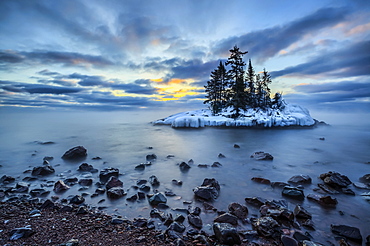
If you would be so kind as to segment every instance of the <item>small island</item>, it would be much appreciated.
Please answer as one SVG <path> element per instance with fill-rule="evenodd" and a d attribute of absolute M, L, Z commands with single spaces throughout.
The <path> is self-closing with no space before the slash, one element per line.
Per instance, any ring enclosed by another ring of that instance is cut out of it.
<path fill-rule="evenodd" d="M 317 121 L 311 117 L 308 110 L 298 105 L 286 103 L 281 93 L 277 92 L 271 99 L 269 84 L 272 83 L 271 76 L 265 69 L 260 73 L 256 73 L 253 67 L 250 58 L 247 71 L 243 70 L 246 64 L 243 60 L 243 56 L 248 52 L 241 52 L 238 47 L 234 46 L 230 51 L 230 56 L 224 64 L 221 60 L 216 69 L 211 72 L 210 79 L 205 87 L 206 99 L 203 104 L 208 104 L 208 109 L 203 109 L 179 113 L 153 122 L 156 125 L 170 125 L 175 128 L 189 127 L 196 128 L 208 126 L 225 127 L 276 127 L 299 126 L 309 127 L 315 125 Z"/>

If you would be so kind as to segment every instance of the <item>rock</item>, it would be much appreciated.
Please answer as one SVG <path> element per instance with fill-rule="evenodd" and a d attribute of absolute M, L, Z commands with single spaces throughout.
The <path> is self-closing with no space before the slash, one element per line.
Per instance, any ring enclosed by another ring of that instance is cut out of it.
<path fill-rule="evenodd" d="M 70 160 L 74 160 L 84 158 L 87 156 L 87 150 L 82 146 L 77 146 L 70 149 L 63 154 L 62 159 Z"/>
<path fill-rule="evenodd" d="M 231 214 L 236 216 L 237 218 L 242 219 L 242 220 L 247 218 L 248 212 L 248 208 L 245 206 L 238 203 L 231 203 L 230 205 L 229 203 L 228 209 L 230 213 Z"/>
<path fill-rule="evenodd" d="M 69 201 L 70 203 L 80 205 L 78 204 L 83 204 L 81 203 L 85 202 L 85 198 L 80 195 L 76 195 L 72 197 Z"/>
<path fill-rule="evenodd" d="M 144 170 L 146 166 L 146 165 L 142 163 L 140 164 L 136 166 L 135 165 L 135 170 Z"/>
<path fill-rule="evenodd" d="M 349 195 L 353 195 L 354 197 L 355 193 L 352 189 L 348 188 L 343 188 L 341 189 L 342 193 Z"/>
<path fill-rule="evenodd" d="M 126 200 L 129 201 L 133 202 L 137 200 L 138 199 L 138 195 L 136 194 L 132 195 L 132 196 L 127 198 Z"/>
<path fill-rule="evenodd" d="M 212 167 L 221 167 L 222 165 L 222 164 L 218 162 L 214 162 L 211 166 Z"/>
<path fill-rule="evenodd" d="M 212 205 L 210 203 L 204 202 L 203 205 L 205 210 L 210 211 L 216 212 L 217 210 L 217 208 L 216 208 Z"/>
<path fill-rule="evenodd" d="M 175 221 L 181 223 L 183 223 L 185 221 L 185 217 L 182 215 L 181 214 L 177 214 L 174 220 Z"/>
<path fill-rule="evenodd" d="M 273 156 L 271 154 L 263 152 L 264 151 L 260 151 L 253 153 L 250 157 L 255 159 L 258 160 L 273 160 Z"/>
<path fill-rule="evenodd" d="M 305 209 L 301 206 L 297 204 L 294 210 L 294 213 L 295 217 L 303 219 L 312 219 L 312 215 Z"/>
<path fill-rule="evenodd" d="M 136 184 L 139 186 L 143 184 L 146 184 L 147 182 L 147 180 L 141 179 L 142 180 L 138 180 L 137 179 Z"/>
<path fill-rule="evenodd" d="M 208 187 L 200 186 L 201 187 L 196 187 L 193 191 L 195 195 L 196 196 L 205 200 L 213 200 L 217 198 L 219 194 L 219 193 L 216 188 L 212 187 Z"/>
<path fill-rule="evenodd" d="M 111 168 L 106 168 L 100 171 L 99 177 L 102 182 L 106 182 L 110 177 L 114 176 L 118 178 L 119 174 L 119 169 L 110 167 Z"/>
<path fill-rule="evenodd" d="M 296 240 L 293 238 L 286 235 L 282 235 L 281 238 L 281 240 L 284 246 L 297 246 L 299 245 L 297 240 Z"/>
<path fill-rule="evenodd" d="M 173 196 L 176 196 L 176 194 L 171 191 L 165 191 L 165 196 L 171 196 L 169 197 Z"/>
<path fill-rule="evenodd" d="M 93 166 L 87 163 L 83 163 L 79 166 L 78 171 L 89 172 L 93 173 L 98 172 L 98 170 L 94 168 L 93 167 Z"/>
<path fill-rule="evenodd" d="M 173 221 L 172 216 L 171 214 L 166 218 L 163 212 L 159 211 L 159 210 L 155 208 L 150 211 L 150 217 L 153 218 L 157 218 L 161 220 L 162 221 L 166 220 L 167 219 L 167 222 L 163 223 L 167 226 L 170 225 Z"/>
<path fill-rule="evenodd" d="M 79 246 L 79 240 L 77 239 L 71 239 L 69 240 L 65 243 L 64 243 L 59 246 Z"/>
<path fill-rule="evenodd" d="M 134 218 L 133 225 L 133 226 L 137 227 L 142 228 L 146 227 L 148 223 L 147 219 L 143 218 L 136 218 L 135 220 Z"/>
<path fill-rule="evenodd" d="M 280 231 L 280 227 L 277 221 L 272 218 L 272 217 L 267 216 L 265 217 L 261 217 L 252 222 L 252 225 L 255 230 L 257 230 L 258 234 L 265 237 L 275 237 L 280 236 L 281 232 Z"/>
<path fill-rule="evenodd" d="M 210 166 L 206 164 L 198 164 L 198 167 L 201 168 L 207 168 Z"/>
<path fill-rule="evenodd" d="M 123 182 L 119 180 L 116 176 L 111 176 L 106 184 L 106 189 L 108 190 L 114 187 L 123 187 Z"/>
<path fill-rule="evenodd" d="M 327 193 L 332 194 L 339 194 L 340 192 L 329 186 L 325 184 L 318 184 L 318 187 Z"/>
<path fill-rule="evenodd" d="M 283 188 L 287 186 L 291 186 L 287 183 L 283 182 L 271 182 L 271 187 L 276 188 Z"/>
<path fill-rule="evenodd" d="M 158 205 L 160 203 L 166 203 L 167 201 L 167 199 L 163 193 L 157 193 L 155 194 L 151 197 L 149 199 L 149 203 L 152 205 Z"/>
<path fill-rule="evenodd" d="M 19 182 L 17 183 L 15 188 L 16 188 L 15 192 L 23 193 L 24 192 L 28 192 L 28 191 L 30 184 L 25 182 Z"/>
<path fill-rule="evenodd" d="M 308 199 L 313 200 L 319 203 L 320 205 L 330 207 L 335 207 L 338 203 L 336 198 L 332 198 L 331 196 L 323 196 L 311 194 L 310 193 L 307 197 Z"/>
<path fill-rule="evenodd" d="M 304 197 L 304 192 L 302 190 L 292 187 L 284 187 L 282 191 L 282 195 L 285 196 L 295 199 L 300 200 L 304 200 L 305 196 Z"/>
<path fill-rule="evenodd" d="M 10 236 L 9 240 L 17 240 L 21 238 L 26 238 L 30 236 L 35 233 L 32 229 L 31 227 L 23 227 L 14 229 L 10 232 Z"/>
<path fill-rule="evenodd" d="M 307 175 L 294 175 L 296 176 L 292 176 L 288 181 L 288 183 L 299 184 L 311 184 L 312 182 L 312 178 Z"/>
<path fill-rule="evenodd" d="M 221 153 L 219 153 L 218 158 L 226 158 L 226 156 Z"/>
<path fill-rule="evenodd" d="M 188 220 L 189 224 L 195 227 L 201 229 L 203 225 L 201 217 L 193 214 L 189 214 L 188 216 Z"/>
<path fill-rule="evenodd" d="M 74 178 L 68 178 L 64 180 L 64 183 L 70 186 L 75 184 L 79 181 L 78 180 L 75 176 Z"/>
<path fill-rule="evenodd" d="M 126 194 L 123 188 L 119 187 L 114 187 L 107 190 L 107 194 L 108 198 L 115 199 L 121 198 L 122 197 L 126 195 Z"/>
<path fill-rule="evenodd" d="M 313 221 L 310 219 L 305 220 L 302 224 L 302 226 L 303 226 L 309 229 L 314 230 L 315 230 Z"/>
<path fill-rule="evenodd" d="M 362 237 L 359 229 L 358 228 L 345 225 L 336 225 L 332 224 L 331 227 L 331 231 L 335 234 L 339 235 L 358 243 L 362 243 Z"/>
<path fill-rule="evenodd" d="M 149 192 L 151 188 L 149 188 L 151 187 L 144 184 L 142 184 L 139 188 L 139 190 L 146 192 Z"/>
<path fill-rule="evenodd" d="M 366 174 L 360 178 L 359 179 L 360 182 L 370 185 L 370 174 Z"/>
<path fill-rule="evenodd" d="M 258 183 L 265 184 L 269 184 L 272 182 L 268 179 L 257 177 L 253 177 L 251 180 Z"/>
<path fill-rule="evenodd" d="M 238 233 L 236 229 L 230 225 L 226 223 L 214 223 L 213 226 L 213 230 L 216 238 L 221 244 L 232 245 L 237 245 L 241 244 L 241 241 Z"/>
<path fill-rule="evenodd" d="M 320 175 L 320 177 L 324 182 L 326 184 L 334 188 L 342 188 L 346 187 L 352 183 L 347 176 L 341 174 L 337 172 L 333 172 L 329 171 L 331 172 L 325 173 Z"/>
<path fill-rule="evenodd" d="M 158 179 L 155 175 L 153 175 L 149 177 L 149 183 L 153 186 L 159 186 L 160 184 L 159 180 Z"/>
<path fill-rule="evenodd" d="M 158 157 L 154 154 L 149 154 L 146 156 L 146 160 L 149 161 L 156 160 L 157 158 Z"/>
<path fill-rule="evenodd" d="M 31 174 L 34 176 L 39 176 L 37 175 L 43 176 L 51 174 L 55 172 L 55 171 L 53 167 L 49 165 L 45 165 L 47 166 L 42 166 L 34 167 Z"/>
<path fill-rule="evenodd" d="M 88 209 L 84 206 L 80 206 L 79 208 L 78 206 L 78 209 L 76 213 L 77 214 L 88 214 L 89 213 Z"/>
<path fill-rule="evenodd" d="M 205 178 L 201 186 L 213 187 L 218 191 L 220 191 L 220 186 L 217 180 L 213 178 Z"/>
<path fill-rule="evenodd" d="M 247 203 L 252 205 L 256 207 L 260 207 L 265 204 L 266 201 L 267 200 L 259 197 L 252 197 L 250 198 L 245 198 L 245 200 Z"/>
<path fill-rule="evenodd" d="M 186 245 L 182 239 L 181 238 L 177 238 L 174 242 L 175 246 L 185 246 Z"/>
<path fill-rule="evenodd" d="M 93 180 L 91 179 L 80 179 L 78 183 L 82 186 L 91 186 L 93 182 Z"/>
<path fill-rule="evenodd" d="M 52 200 L 47 199 L 39 208 L 39 209 L 43 210 L 41 209 L 54 208 L 55 206 L 54 202 L 50 201 Z"/>
<path fill-rule="evenodd" d="M 202 210 L 198 207 L 195 207 L 193 211 L 192 210 L 191 214 L 199 216 L 197 215 L 200 215 L 201 211 Z"/>
<path fill-rule="evenodd" d="M 175 221 L 175 222 L 172 223 L 169 228 L 170 230 L 174 230 L 176 232 L 183 233 L 185 231 L 186 227 L 182 224 L 180 223 Z"/>
<path fill-rule="evenodd" d="M 188 171 L 191 167 L 190 165 L 184 162 L 181 162 L 179 166 L 180 168 L 180 170 L 184 172 L 184 171 Z"/>
<path fill-rule="evenodd" d="M 0 183 L 8 184 L 15 181 L 15 178 L 11 176 L 3 175 L 0 179 Z"/>
<path fill-rule="evenodd" d="M 45 156 L 43 159 L 43 161 L 48 161 L 48 162 L 53 160 L 55 158 L 51 156 Z"/>
<path fill-rule="evenodd" d="M 176 185 L 180 186 L 184 183 L 180 180 L 177 180 L 173 179 L 172 182 L 172 183 Z"/>
<path fill-rule="evenodd" d="M 226 213 L 222 214 L 215 219 L 214 218 L 214 222 L 224 223 L 228 223 L 236 226 L 238 223 L 238 218 L 235 216 L 229 213 Z"/>
<path fill-rule="evenodd" d="M 237 144 L 234 144 L 234 148 L 239 148 L 241 147 Z"/>
<path fill-rule="evenodd" d="M 54 192 L 58 193 L 68 190 L 70 187 L 63 182 L 62 180 L 58 180 L 54 185 Z"/>
<path fill-rule="evenodd" d="M 31 196 L 39 197 L 46 196 L 51 192 L 42 188 L 37 188 L 35 189 L 30 190 L 30 192 L 29 192 Z"/>
<path fill-rule="evenodd" d="M 353 182 L 353 186 L 359 189 L 370 189 L 369 185 L 368 185 L 365 183 Z"/>
<path fill-rule="evenodd" d="M 299 231 L 296 231 L 293 233 L 293 237 L 299 242 L 303 242 L 305 240 L 310 240 L 310 237 L 306 236 L 306 235 Z"/>

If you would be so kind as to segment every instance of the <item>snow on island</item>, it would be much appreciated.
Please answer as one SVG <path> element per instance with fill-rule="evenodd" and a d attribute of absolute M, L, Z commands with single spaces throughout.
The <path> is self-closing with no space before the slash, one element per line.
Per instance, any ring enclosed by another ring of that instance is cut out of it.
<path fill-rule="evenodd" d="M 276 127 L 299 126 L 314 126 L 316 122 L 310 115 L 307 109 L 298 105 L 292 104 L 285 104 L 283 108 L 277 109 L 270 108 L 263 110 L 259 108 L 251 108 L 243 112 L 243 116 L 239 117 L 236 119 L 230 118 L 231 112 L 229 111 L 223 112 L 218 115 L 212 115 L 212 111 L 208 109 L 203 109 L 184 112 L 172 115 L 163 119 L 157 120 L 152 123 L 155 125 L 170 125 L 175 128 L 183 128 L 185 127 L 196 128 L 208 126 L 225 127 Z"/>

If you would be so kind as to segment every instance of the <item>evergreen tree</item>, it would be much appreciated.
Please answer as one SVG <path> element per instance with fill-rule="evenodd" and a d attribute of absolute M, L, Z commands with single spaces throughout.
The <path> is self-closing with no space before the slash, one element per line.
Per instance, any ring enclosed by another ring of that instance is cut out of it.
<path fill-rule="evenodd" d="M 243 55 L 248 52 L 243 52 L 235 45 L 233 49 L 230 50 L 231 54 L 226 63 L 226 65 L 231 65 L 231 68 L 228 73 L 230 79 L 229 88 L 230 86 L 229 101 L 227 106 L 232 106 L 233 118 L 238 118 L 241 114 L 241 110 L 246 110 L 247 100 L 246 87 L 244 83 L 244 66 L 246 65 L 243 59 Z"/>
<path fill-rule="evenodd" d="M 252 107 L 256 107 L 255 88 L 255 79 L 256 75 L 251 62 L 251 59 L 249 59 L 248 69 L 247 69 L 245 78 L 246 82 L 246 85 L 248 89 L 248 95 L 247 102 L 248 106 Z"/>
<path fill-rule="evenodd" d="M 264 91 L 263 102 L 263 107 L 270 107 L 271 105 L 271 100 L 270 95 L 271 91 L 268 85 L 272 83 L 271 76 L 266 70 L 265 67 L 262 73 L 262 90 Z"/>

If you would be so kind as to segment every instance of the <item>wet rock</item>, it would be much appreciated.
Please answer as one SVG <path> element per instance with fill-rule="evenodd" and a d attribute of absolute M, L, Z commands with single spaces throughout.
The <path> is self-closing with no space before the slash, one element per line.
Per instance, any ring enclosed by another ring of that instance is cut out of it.
<path fill-rule="evenodd" d="M 15 192 L 23 193 L 24 192 L 28 192 L 28 191 L 30 184 L 25 182 L 19 182 L 17 183 L 15 188 L 16 188 Z"/>
<path fill-rule="evenodd" d="M 281 238 L 281 240 L 284 246 L 297 246 L 299 245 L 297 240 L 296 240 L 293 238 L 286 235 L 282 235 Z"/>
<path fill-rule="evenodd" d="M 223 214 L 222 214 L 215 219 L 214 222 L 224 223 L 228 223 L 236 226 L 238 223 L 238 218 L 235 216 L 229 213 L 225 213 Z"/>
<path fill-rule="evenodd" d="M 196 187 L 193 191 L 195 195 L 196 196 L 205 200 L 213 200 L 217 198 L 219 194 L 219 193 L 216 188 L 212 187 L 199 186 L 201 187 Z"/>
<path fill-rule="evenodd" d="M 74 160 L 84 158 L 87 156 L 87 149 L 82 146 L 77 146 L 70 149 L 63 154 L 62 159 L 70 160 Z"/>
<path fill-rule="evenodd" d="M 359 179 L 360 182 L 370 185 L 370 174 L 366 174 L 360 178 Z"/>
<path fill-rule="evenodd" d="M 51 156 L 45 156 L 43 159 L 43 161 L 48 161 L 48 162 L 53 160 L 55 158 Z"/>
<path fill-rule="evenodd" d="M 79 206 L 81 207 L 78 207 L 76 214 L 88 214 L 89 213 L 88 209 L 84 206 Z"/>
<path fill-rule="evenodd" d="M 106 184 L 106 189 L 108 190 L 114 187 L 123 187 L 123 182 L 119 180 L 116 176 L 111 176 Z"/>
<path fill-rule="evenodd" d="M 183 233 L 185 231 L 186 227 L 182 224 L 180 223 L 175 221 L 175 222 L 172 223 L 169 228 L 170 230 L 174 230 L 176 232 Z"/>
<path fill-rule="evenodd" d="M 253 177 L 251 180 L 258 183 L 265 184 L 269 184 L 272 182 L 268 179 L 257 177 Z"/>
<path fill-rule="evenodd" d="M 190 165 L 184 162 L 181 162 L 179 166 L 181 171 L 187 171 L 192 167 Z"/>
<path fill-rule="evenodd" d="M 257 230 L 258 234 L 265 237 L 280 237 L 281 232 L 280 231 L 280 227 L 277 221 L 275 220 L 271 217 L 265 216 L 267 217 L 261 217 L 252 222 L 252 225 L 255 230 Z"/>
<path fill-rule="evenodd" d="M 130 197 L 126 198 L 127 201 L 129 201 L 133 202 L 137 200 L 138 198 L 138 196 L 139 195 L 135 194 Z"/>
<path fill-rule="evenodd" d="M 323 196 L 311 194 L 310 193 L 307 197 L 308 199 L 313 200 L 319 203 L 320 205 L 328 207 L 335 207 L 338 203 L 337 199 L 330 196 Z"/>
<path fill-rule="evenodd" d="M 229 203 L 228 209 L 230 213 L 231 214 L 242 220 L 247 218 L 248 212 L 248 208 L 245 206 L 238 203 L 231 203 L 230 205 Z"/>
<path fill-rule="evenodd" d="M 99 171 L 98 170 L 94 168 L 93 167 L 93 166 L 87 163 L 83 163 L 79 166 L 78 171 L 87 172 L 95 173 Z"/>
<path fill-rule="evenodd" d="M 158 205 L 160 203 L 166 203 L 167 201 L 167 199 L 163 193 L 157 193 L 155 194 L 151 197 L 149 199 L 149 203 L 152 205 Z"/>
<path fill-rule="evenodd" d="M 294 210 L 294 213 L 295 217 L 303 219 L 312 219 L 312 215 L 305 209 L 300 205 L 297 204 Z"/>
<path fill-rule="evenodd" d="M 282 191 L 282 195 L 285 196 L 298 200 L 304 200 L 305 196 L 303 191 L 294 187 L 284 187 Z"/>
<path fill-rule="evenodd" d="M 64 180 L 64 183 L 68 185 L 69 186 L 75 185 L 78 181 L 79 180 L 75 177 L 71 178 L 68 178 Z"/>
<path fill-rule="evenodd" d="M 126 195 L 126 194 L 123 188 L 119 187 L 114 187 L 107 190 L 107 194 L 108 198 L 115 199 L 121 198 L 122 197 Z"/>
<path fill-rule="evenodd" d="M 205 178 L 201 186 L 213 187 L 218 191 L 220 191 L 220 186 L 217 180 L 213 178 Z"/>
<path fill-rule="evenodd" d="M 149 183 L 153 186 L 159 186 L 160 184 L 159 180 L 158 179 L 155 175 L 153 175 L 149 177 Z"/>
<path fill-rule="evenodd" d="M 195 227 L 196 228 L 200 228 L 198 229 L 202 228 L 203 225 L 201 217 L 193 214 L 189 214 L 188 216 L 188 220 L 189 224 Z"/>
<path fill-rule="evenodd" d="M 142 184 L 139 188 L 139 190 L 146 192 L 149 192 L 151 188 L 149 188 L 151 187 L 144 184 Z"/>
<path fill-rule="evenodd" d="M 221 153 L 219 153 L 218 158 L 226 158 L 226 156 Z"/>
<path fill-rule="evenodd" d="M 271 182 L 271 187 L 276 188 L 283 188 L 287 186 L 291 186 L 287 183 L 283 182 Z"/>
<path fill-rule="evenodd" d="M 207 168 L 210 166 L 206 164 L 198 164 L 198 167 L 201 168 Z"/>
<path fill-rule="evenodd" d="M 308 240 L 312 239 L 301 232 L 300 231 L 296 231 L 293 233 L 293 237 L 299 242 L 303 242 L 304 240 Z"/>
<path fill-rule="evenodd" d="M 146 227 L 148 223 L 147 219 L 143 218 L 136 218 L 138 219 L 134 219 L 133 224 L 133 226 L 137 227 L 142 228 Z"/>
<path fill-rule="evenodd" d="M 245 198 L 246 203 L 247 203 L 256 207 L 260 207 L 265 204 L 266 201 L 267 200 L 259 197 L 251 197 L 249 198 Z"/>
<path fill-rule="evenodd" d="M 157 156 L 154 154 L 149 154 L 146 156 L 146 160 L 148 161 L 152 161 L 157 159 Z"/>
<path fill-rule="evenodd" d="M 80 195 L 76 195 L 72 197 L 69 201 L 70 203 L 79 205 L 80 204 L 84 203 L 85 202 L 85 198 Z"/>
<path fill-rule="evenodd" d="M 250 157 L 255 159 L 258 160 L 273 160 L 273 156 L 271 154 L 263 152 L 264 151 L 260 151 L 253 153 Z"/>
<path fill-rule="evenodd" d="M 63 182 L 62 180 L 58 180 L 54 185 L 54 192 L 58 193 L 68 190 L 70 187 Z"/>
<path fill-rule="evenodd" d="M 5 175 L 3 175 L 0 179 L 0 183 L 8 184 L 15 181 L 15 178 L 11 176 Z"/>
<path fill-rule="evenodd" d="M 155 208 L 150 211 L 150 217 L 153 218 L 157 218 L 161 220 L 162 221 L 169 220 L 163 224 L 167 225 L 166 226 L 170 225 L 173 221 L 171 213 L 167 218 L 166 218 L 165 214 L 157 209 Z"/>
<path fill-rule="evenodd" d="M 42 166 L 34 167 L 31 174 L 34 176 L 39 176 L 37 175 L 43 176 L 51 174 L 55 172 L 55 171 L 53 167 L 49 165 L 45 165 L 47 166 Z"/>
<path fill-rule="evenodd" d="M 310 176 L 306 175 L 294 175 L 296 176 L 292 176 L 288 181 L 288 183 L 299 184 L 311 184 L 312 182 L 312 180 Z"/>
<path fill-rule="evenodd" d="M 239 148 L 241 147 L 237 144 L 234 144 L 234 148 Z"/>
<path fill-rule="evenodd" d="M 337 172 L 333 172 L 329 171 L 331 172 L 325 173 L 320 175 L 320 177 L 324 182 L 326 184 L 334 188 L 342 188 L 346 187 L 352 183 L 347 176 L 341 174 Z"/>
<path fill-rule="evenodd" d="M 214 162 L 211 166 L 212 167 L 221 167 L 222 165 L 222 164 L 218 162 Z"/>
<path fill-rule="evenodd" d="M 216 212 L 217 210 L 218 209 L 214 207 L 214 206 L 207 202 L 204 202 L 203 205 L 205 210 L 210 211 Z"/>
<path fill-rule="evenodd" d="M 102 182 L 104 182 L 108 181 L 109 178 L 113 176 L 118 178 L 119 174 L 119 169 L 110 167 L 108 168 L 106 168 L 100 171 L 99 177 Z"/>
<path fill-rule="evenodd" d="M 176 196 L 176 194 L 171 191 L 165 191 L 165 196 L 171 196 L 169 197 Z"/>
<path fill-rule="evenodd" d="M 186 245 L 182 239 L 181 238 L 177 238 L 174 242 L 175 246 L 185 246 Z"/>
<path fill-rule="evenodd" d="M 352 189 L 348 188 L 343 188 L 341 189 L 342 193 L 349 195 L 353 195 L 354 197 L 355 193 Z"/>
<path fill-rule="evenodd" d="M 304 241 L 303 242 L 302 246 L 326 246 L 320 243 L 313 242 L 311 241 L 306 240 Z"/>
<path fill-rule="evenodd" d="M 146 165 L 142 163 L 140 164 L 136 166 L 135 165 L 135 170 L 144 170 L 146 166 Z"/>
<path fill-rule="evenodd" d="M 73 211 L 73 207 L 70 205 L 64 205 L 63 207 L 59 209 L 59 211 L 64 212 L 72 212 Z"/>
<path fill-rule="evenodd" d="M 54 202 L 50 201 L 52 200 L 47 199 L 39 208 L 41 210 L 43 209 L 54 208 L 55 206 Z"/>
<path fill-rule="evenodd" d="M 327 193 L 332 194 L 339 194 L 340 192 L 329 186 L 325 184 L 318 184 L 318 187 Z"/>
<path fill-rule="evenodd" d="M 172 184 L 180 186 L 184 183 L 180 180 L 177 180 L 173 179 L 172 182 Z"/>
<path fill-rule="evenodd" d="M 183 223 L 185 221 L 185 217 L 183 215 L 177 214 L 174 220 L 175 221 L 181 223 Z"/>
<path fill-rule="evenodd" d="M 229 224 L 225 223 L 214 223 L 213 226 L 213 230 L 216 238 L 221 244 L 230 245 L 237 245 L 241 244 L 241 241 L 238 233 L 236 229 Z"/>
<path fill-rule="evenodd" d="M 201 211 L 202 210 L 198 207 L 195 207 L 193 211 L 192 210 L 191 214 L 199 216 L 197 215 L 200 215 Z"/>
<path fill-rule="evenodd" d="M 370 189 L 369 185 L 362 183 L 357 182 L 353 182 L 353 186 L 359 189 Z"/>
<path fill-rule="evenodd" d="M 91 179 L 80 179 L 78 183 L 82 186 L 91 186 L 93 182 L 93 180 Z"/>
<path fill-rule="evenodd" d="M 97 188 L 95 191 L 95 193 L 100 194 L 104 194 L 106 190 L 102 188 Z"/>
<path fill-rule="evenodd" d="M 94 157 L 93 156 L 92 160 L 101 160 L 102 158 L 98 156 Z"/>
<path fill-rule="evenodd" d="M 302 227 L 303 226 L 309 229 L 314 230 L 315 230 L 314 224 L 312 220 L 311 219 L 307 219 L 302 223 Z"/>
<path fill-rule="evenodd" d="M 46 196 L 51 192 L 42 188 L 37 188 L 35 189 L 30 190 L 30 192 L 29 192 L 31 196 L 38 197 Z"/>
<path fill-rule="evenodd" d="M 355 227 L 344 225 L 336 225 L 332 224 L 331 227 L 331 231 L 335 234 L 342 236 L 355 242 L 362 243 L 362 237 L 359 229 Z"/>
<path fill-rule="evenodd" d="M 147 180 L 141 179 L 142 180 L 138 180 L 137 179 L 136 184 L 139 186 L 143 184 L 146 184 L 147 182 Z"/>
<path fill-rule="evenodd" d="M 32 229 L 31 227 L 23 227 L 14 229 L 10 232 L 10 236 L 9 240 L 17 240 L 21 238 L 25 238 L 29 237 L 33 234 L 35 233 Z"/>

